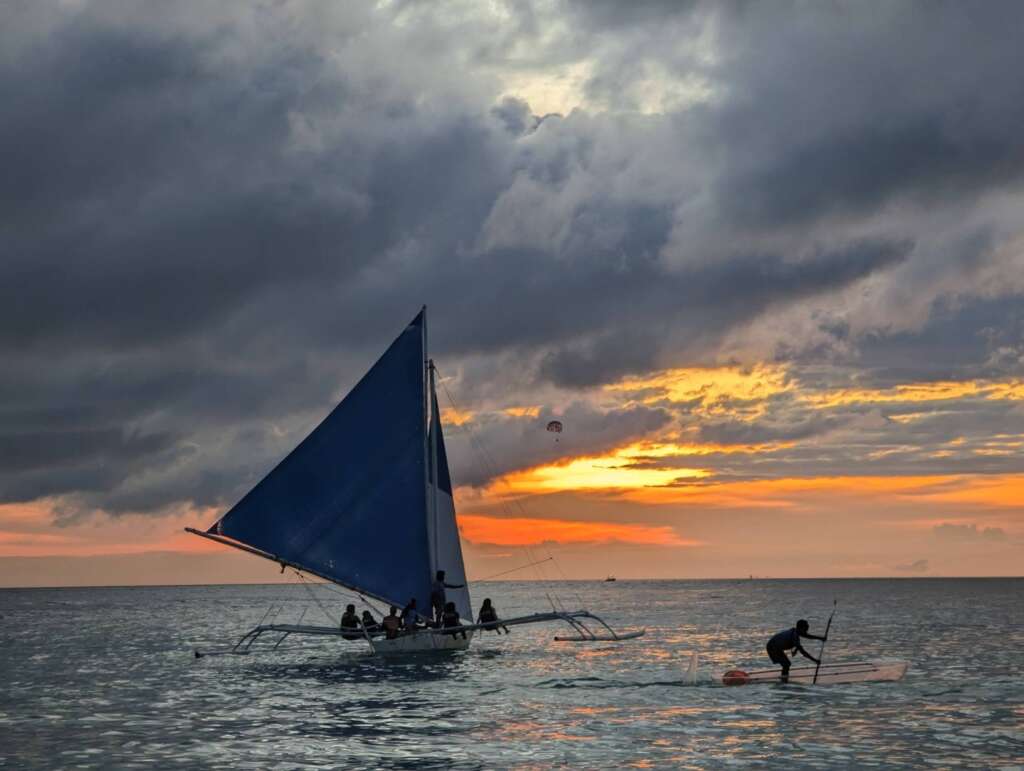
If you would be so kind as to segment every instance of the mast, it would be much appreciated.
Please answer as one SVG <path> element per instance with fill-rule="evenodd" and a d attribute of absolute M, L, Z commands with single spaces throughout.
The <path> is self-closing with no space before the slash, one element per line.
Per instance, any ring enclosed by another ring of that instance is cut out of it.
<path fill-rule="evenodd" d="M 430 572 L 428 580 L 432 582 L 437 569 L 436 565 L 437 561 L 435 498 L 432 494 L 432 460 L 430 433 L 430 388 L 432 381 L 431 363 L 428 357 L 428 337 L 427 328 L 426 305 L 421 310 L 423 320 L 422 327 L 423 349 L 423 417 L 422 425 L 423 429 L 424 453 L 424 482 L 426 525 L 428 536 L 428 544 L 433 537 L 434 542 L 429 554 Z"/>
<path fill-rule="evenodd" d="M 429 494 L 428 508 L 431 518 L 429 525 L 432 529 L 433 544 L 432 565 L 435 573 L 439 568 L 438 504 L 437 500 L 439 480 L 438 467 L 438 432 L 433 429 L 428 432 L 430 447 L 430 465 L 432 476 Z M 437 406 L 435 387 L 435 369 L 433 361 L 429 358 L 428 362 L 429 382 L 429 391 L 432 413 L 436 410 Z M 431 429 L 436 422 L 440 426 L 439 415 L 431 414 Z"/>

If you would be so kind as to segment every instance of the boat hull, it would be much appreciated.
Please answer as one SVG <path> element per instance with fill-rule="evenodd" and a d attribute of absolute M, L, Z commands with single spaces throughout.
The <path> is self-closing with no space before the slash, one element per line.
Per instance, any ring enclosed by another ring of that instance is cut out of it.
<path fill-rule="evenodd" d="M 900 660 L 891 660 L 866 661 L 821 665 L 815 682 L 815 665 L 794 667 L 790 671 L 788 682 L 794 684 L 834 685 L 839 684 L 901 680 L 909 666 L 909 662 Z M 726 685 L 777 684 L 781 682 L 780 669 L 776 668 L 770 670 L 746 671 L 736 669 L 728 671 L 721 676 L 721 682 Z"/>
<path fill-rule="evenodd" d="M 381 655 L 403 655 L 413 653 L 422 653 L 465 650 L 469 648 L 473 634 L 473 630 L 467 631 L 465 639 L 460 635 L 441 634 L 427 630 L 415 634 L 405 635 L 392 639 L 380 638 L 373 639 L 370 644 L 374 653 Z"/>

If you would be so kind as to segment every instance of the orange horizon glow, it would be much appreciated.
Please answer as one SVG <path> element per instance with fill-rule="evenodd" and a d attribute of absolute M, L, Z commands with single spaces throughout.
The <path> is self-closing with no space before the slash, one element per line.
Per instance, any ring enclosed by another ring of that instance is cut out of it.
<path fill-rule="evenodd" d="M 34 557 L 57 556 L 91 557 L 138 554 L 153 552 L 204 553 L 213 552 L 224 548 L 213 542 L 184 532 L 186 526 L 204 528 L 216 519 L 215 509 L 185 510 L 162 516 L 139 514 L 125 514 L 116 517 L 100 513 L 93 513 L 59 526 L 51 525 L 61 508 L 60 499 L 48 499 L 28 504 L 0 504 L 0 557 Z"/>
<path fill-rule="evenodd" d="M 699 541 L 681 538 L 670 526 L 583 521 L 521 517 L 504 518 L 475 514 L 463 514 L 458 517 L 459 529 L 462 537 L 472 543 L 505 546 L 526 546 L 549 542 L 566 544 L 577 543 L 606 543 L 614 541 L 624 543 L 669 546 L 701 546 Z"/>
<path fill-rule="evenodd" d="M 896 574 L 930 552 L 968 554 L 975 571 L 984 573 L 991 558 L 996 571 L 1006 574 L 1019 559 L 1024 511 L 1024 474 L 857 475 L 735 479 L 711 469 L 729 456 L 740 474 L 759 455 L 799 445 L 799 440 L 728 444 L 699 441 L 699 422 L 707 418 L 750 421 L 766 413 L 774 396 L 815 411 L 856 403 L 906 404 L 905 411 L 890 418 L 903 425 L 942 413 L 942 401 L 962 398 L 1024 400 L 1024 385 L 1020 381 L 911 383 L 884 389 L 841 389 L 830 392 L 804 392 L 783 366 L 753 367 L 683 368 L 625 380 L 583 396 L 601 410 L 635 405 L 687 401 L 689 421 L 640 436 L 631 436 L 602 453 L 572 455 L 509 471 L 480 488 L 456 488 L 459 530 L 464 538 L 471 572 L 487 574 L 493 561 L 511 557 L 517 548 L 551 543 L 572 552 L 600 548 L 602 554 L 649 549 L 683 549 L 686 557 L 668 569 L 637 555 L 619 564 L 620 575 L 675 569 L 684 574 L 747 574 L 766 568 L 744 567 L 764 554 L 790 554 L 791 536 L 783 522 L 806 538 L 810 522 L 822 535 L 813 552 L 797 556 L 814 566 L 813 554 L 849 548 L 845 561 L 809 568 L 823 574 Z M 107 515 L 99 512 L 68 519 L 60 498 L 0 506 L 0 557 L 95 557 L 163 552 L 189 556 L 226 551 L 223 546 L 183 533 L 183 526 L 207 527 L 221 512 L 217 509 L 194 510 L 183 507 L 158 514 Z M 927 448 L 935 459 L 967 452 L 979 456 L 1014 456 L 1024 448 L 1024 434 L 997 433 L 969 439 L 954 435 Z M 480 411 L 444 409 L 446 424 L 461 427 L 485 416 L 531 421 L 547 409 L 527 402 Z M 866 456 L 877 461 L 891 454 L 920 450 L 906 440 L 878 448 Z M 873 549 L 911 549 L 907 556 L 877 556 Z M 531 497 L 545 501 L 543 514 L 525 511 Z M 961 535 L 932 532 L 945 524 L 968 528 Z M 897 538 L 907 539 L 904 547 L 874 544 Z M 507 504 L 514 502 L 520 516 L 511 516 Z M 581 557 L 576 574 L 589 570 Z M 703 558 L 703 567 L 689 567 Z"/>

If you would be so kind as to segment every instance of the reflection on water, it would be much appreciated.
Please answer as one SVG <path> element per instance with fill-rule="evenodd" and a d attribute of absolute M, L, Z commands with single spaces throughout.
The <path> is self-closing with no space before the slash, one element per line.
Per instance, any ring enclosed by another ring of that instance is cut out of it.
<path fill-rule="evenodd" d="M 578 583 L 564 592 L 620 626 L 646 625 L 648 637 L 618 645 L 554 643 L 552 627 L 519 627 L 506 637 L 486 636 L 469 651 L 400 660 L 367 656 L 359 646 L 321 639 L 289 639 L 277 652 L 193 659 L 192 648 L 222 644 L 258 621 L 270 603 L 282 606 L 281 620 L 297 618 L 309 604 L 301 589 L 278 586 L 0 591 L 0 678 L 0 766 L 121 768 L 414 767 L 720 767 L 729 763 L 813 766 L 1014 767 L 1024 759 L 1020 596 L 1024 581 L 790 581 Z M 705 681 L 690 688 L 681 681 L 692 651 L 699 651 L 703 668 L 721 670 L 733 665 L 762 666 L 765 637 L 802 615 L 821 625 L 835 596 L 840 603 L 826 655 L 839 660 L 884 655 L 908 658 L 914 663 L 904 682 L 815 688 L 802 685 L 726 688 Z M 508 615 L 540 607 L 530 584 L 488 584 L 487 593 Z"/>

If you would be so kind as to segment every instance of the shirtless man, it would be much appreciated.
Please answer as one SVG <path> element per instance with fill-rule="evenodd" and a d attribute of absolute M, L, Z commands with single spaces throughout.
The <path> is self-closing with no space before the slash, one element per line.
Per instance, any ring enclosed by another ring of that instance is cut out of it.
<path fill-rule="evenodd" d="M 812 639 L 826 641 L 827 637 L 816 636 L 809 633 L 809 624 L 805 619 L 800 619 L 793 628 L 781 631 L 771 637 L 766 646 L 767 653 L 772 662 L 782 666 L 781 679 L 782 684 L 788 682 L 789 671 L 791 666 L 791 662 L 785 652 L 792 649 L 814 662 L 819 664 L 819 660 L 807 652 L 800 644 L 800 638 Z"/>

